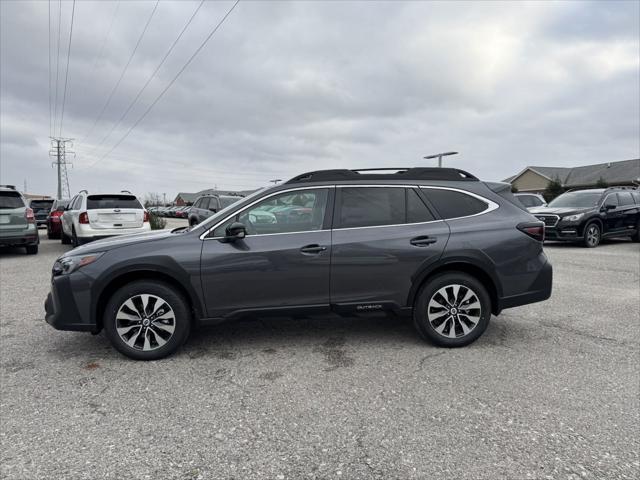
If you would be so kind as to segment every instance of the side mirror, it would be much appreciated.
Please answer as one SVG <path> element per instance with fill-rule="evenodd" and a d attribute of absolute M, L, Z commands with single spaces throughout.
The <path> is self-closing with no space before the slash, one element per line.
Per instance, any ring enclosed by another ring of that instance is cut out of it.
<path fill-rule="evenodd" d="M 246 238 L 246 229 L 245 225 L 239 222 L 235 222 L 226 228 L 225 237 L 225 241 L 232 242 Z"/>
<path fill-rule="evenodd" d="M 209 211 L 215 213 L 217 212 L 217 209 L 215 208 L 209 208 Z"/>

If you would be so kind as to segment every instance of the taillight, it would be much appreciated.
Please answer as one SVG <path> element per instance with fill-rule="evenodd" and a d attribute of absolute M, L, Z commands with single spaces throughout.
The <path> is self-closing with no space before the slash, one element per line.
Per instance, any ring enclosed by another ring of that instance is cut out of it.
<path fill-rule="evenodd" d="M 57 210 L 53 212 L 51 212 L 50 216 L 53 217 L 58 217 L 62 216 L 63 212 Z"/>
<path fill-rule="evenodd" d="M 27 223 L 35 223 L 35 218 L 33 209 L 29 208 L 26 208 L 25 213 L 25 217 L 27 221 Z"/>
<path fill-rule="evenodd" d="M 526 222 L 528 223 L 522 223 L 517 225 L 518 230 L 519 230 L 538 241 L 543 242 L 545 237 L 545 223 L 530 222 L 532 223 Z"/>
<path fill-rule="evenodd" d="M 86 212 L 82 212 L 79 216 L 79 223 L 82 224 L 87 224 L 91 223 L 89 221 L 88 213 Z"/>
<path fill-rule="evenodd" d="M 144 222 L 149 222 L 149 212 L 145 210 L 144 213 L 143 223 Z"/>

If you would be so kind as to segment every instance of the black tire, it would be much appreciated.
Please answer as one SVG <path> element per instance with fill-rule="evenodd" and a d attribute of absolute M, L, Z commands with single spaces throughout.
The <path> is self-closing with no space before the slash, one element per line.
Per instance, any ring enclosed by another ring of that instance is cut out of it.
<path fill-rule="evenodd" d="M 163 282 L 148 280 L 140 280 L 128 284 L 121 288 L 113 294 L 108 303 L 103 318 L 103 325 L 107 336 L 117 350 L 130 358 L 137 360 L 154 360 L 163 358 L 173 353 L 185 342 L 189 335 L 191 326 L 191 313 L 188 302 L 175 288 Z M 161 345 L 157 341 L 156 334 L 166 332 L 164 329 L 156 331 L 153 327 L 158 325 L 151 323 L 146 329 L 142 324 L 142 319 L 136 323 L 126 319 L 126 308 L 124 313 L 125 319 L 118 320 L 118 314 L 125 302 L 131 300 L 133 304 L 140 306 L 142 301 L 141 295 L 145 294 L 160 298 L 153 304 L 160 310 L 166 303 L 173 312 L 173 331 L 170 337 L 160 340 L 167 342 Z M 133 339 L 133 346 L 127 343 L 118 331 L 117 321 L 122 329 L 132 327 L 129 331 L 123 331 L 130 341 L 137 335 L 138 339 Z M 145 350 L 147 338 L 149 338 L 150 350 Z M 147 333 L 147 329 L 151 330 L 151 334 Z M 137 330 L 137 324 L 142 325 Z M 163 301 L 162 305 L 159 301 Z"/>
<path fill-rule="evenodd" d="M 442 347 L 454 348 L 468 345 L 478 339 L 486 329 L 489 323 L 491 315 L 491 300 L 487 291 L 480 281 L 468 274 L 461 272 L 451 271 L 442 273 L 428 280 L 421 289 L 414 304 L 413 318 L 415 327 L 422 338 Z M 460 286 L 457 300 L 449 302 L 452 298 L 446 299 L 446 306 L 440 311 L 437 307 L 432 308 L 428 305 L 433 299 L 437 304 L 442 298 L 439 293 L 443 289 L 448 294 L 453 294 L 454 285 Z M 479 308 L 464 309 L 459 307 L 476 305 L 475 299 L 479 304 Z M 463 303 L 467 292 L 471 292 L 473 296 Z M 443 327 L 441 334 L 435 329 Z M 467 312 L 468 314 L 460 314 L 458 310 Z M 453 337 L 449 336 L 453 325 Z M 430 322 L 428 315 L 433 315 Z M 473 320 L 477 315 L 477 319 L 474 324 Z M 450 309 L 454 304 L 456 308 Z M 465 327 L 469 332 L 464 332 Z"/>
<path fill-rule="evenodd" d="M 195 226 L 199 223 L 197 220 L 198 219 L 192 218 L 189 222 L 190 227 L 194 227 Z"/>
<path fill-rule="evenodd" d="M 636 242 L 640 242 L 640 221 L 639 219 L 636 225 L 636 230 L 635 234 L 631 236 L 632 241 Z"/>
<path fill-rule="evenodd" d="M 78 239 L 78 238 L 74 228 L 72 231 L 71 243 L 74 248 L 78 247 L 80 245 Z"/>
<path fill-rule="evenodd" d="M 63 232 L 65 231 L 61 231 L 61 243 L 65 245 L 67 245 L 71 243 L 71 239 Z"/>
<path fill-rule="evenodd" d="M 27 254 L 29 255 L 33 255 L 37 254 L 39 249 L 39 245 L 35 244 L 37 245 L 28 245 L 25 247 L 26 253 Z"/>
<path fill-rule="evenodd" d="M 586 248 L 593 248 L 597 247 L 600 243 L 602 238 L 602 233 L 600 225 L 596 222 L 591 222 L 584 227 L 583 234 L 582 245 Z"/>

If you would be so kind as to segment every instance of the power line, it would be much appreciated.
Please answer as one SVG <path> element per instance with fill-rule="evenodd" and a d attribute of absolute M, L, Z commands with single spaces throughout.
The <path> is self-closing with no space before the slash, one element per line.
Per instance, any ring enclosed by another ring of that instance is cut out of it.
<path fill-rule="evenodd" d="M 129 105 L 120 118 L 112 127 L 109 132 L 105 135 L 97 146 L 91 151 L 90 155 L 98 149 L 121 123 L 131 110 L 147 87 L 156 75 L 179 41 L 190 25 L 204 3 L 205 0 L 201 0 L 201 1 L 168 50 L 154 71 Z"/>
<path fill-rule="evenodd" d="M 93 162 L 90 166 L 92 166 L 100 160 L 102 160 L 117 148 L 128 136 L 147 115 L 151 110 L 164 95 L 189 65 L 192 61 L 217 31 L 241 0 L 236 0 L 232 6 L 195 51 L 187 61 L 169 83 L 144 112 L 114 146 L 99 159 Z"/>
<path fill-rule="evenodd" d="M 62 136 L 62 131 L 64 116 L 67 89 L 69 68 L 70 57 L 70 53 L 72 38 L 74 19 L 75 8 L 76 0 L 73 0 L 70 30 L 68 47 L 66 67 L 65 78 L 64 91 L 59 129 L 59 136 Z"/>
<path fill-rule="evenodd" d="M 159 0 L 156 0 L 154 7 L 149 16 L 142 32 L 138 39 L 132 52 L 118 80 L 112 90 L 107 100 L 94 122 L 88 133 L 84 137 L 81 142 L 87 139 L 93 132 L 97 124 L 102 117 L 106 109 L 110 103 L 122 80 L 138 48 L 158 7 Z"/>
<path fill-rule="evenodd" d="M 120 4 L 120 0 L 118 0 L 114 9 L 110 23 L 104 38 L 102 44 L 99 54 L 95 58 L 93 66 L 91 71 L 95 71 L 97 65 L 102 59 L 105 47 L 108 39 L 112 30 L 119 8 Z"/>
<path fill-rule="evenodd" d="M 58 31 L 57 53 L 56 68 L 55 96 L 54 108 L 53 127 L 53 131 L 55 134 L 56 126 L 57 115 L 58 95 L 59 71 L 60 42 L 61 24 L 62 0 L 59 0 Z"/>

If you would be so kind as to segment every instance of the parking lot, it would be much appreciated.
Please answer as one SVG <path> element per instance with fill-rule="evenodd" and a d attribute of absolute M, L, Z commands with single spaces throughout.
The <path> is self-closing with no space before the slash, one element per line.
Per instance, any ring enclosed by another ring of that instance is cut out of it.
<path fill-rule="evenodd" d="M 628 241 L 610 241 L 593 250 L 563 244 L 545 247 L 554 267 L 554 293 L 550 301 L 510 310 L 495 318 L 482 338 L 471 346 L 455 350 L 436 348 L 420 340 L 407 320 L 381 316 L 354 318 L 259 319 L 199 330 L 176 356 L 157 362 L 132 362 L 116 352 L 102 335 L 55 331 L 44 322 L 43 302 L 49 289 L 49 271 L 56 257 L 69 247 L 47 240 L 41 230 L 40 254 L 28 257 L 20 250 L 4 250 L 0 256 L 1 437 L 1 477 L 9 479 L 148 478 L 202 479 L 217 478 L 340 478 L 633 479 L 640 474 L 640 247 Z"/>

